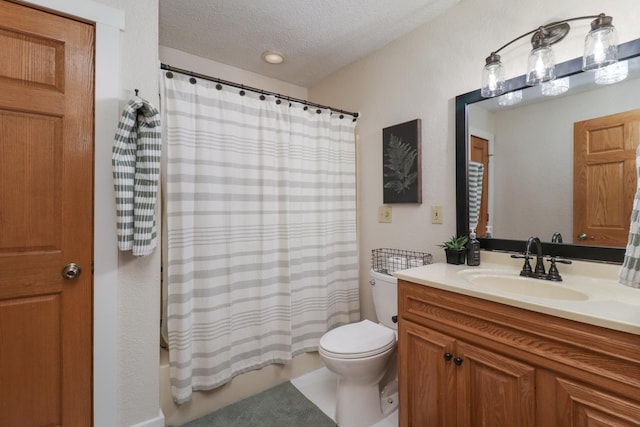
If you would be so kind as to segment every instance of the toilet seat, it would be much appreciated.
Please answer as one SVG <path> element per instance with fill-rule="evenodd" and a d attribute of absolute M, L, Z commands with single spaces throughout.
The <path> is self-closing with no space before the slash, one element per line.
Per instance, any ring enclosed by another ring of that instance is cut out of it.
<path fill-rule="evenodd" d="M 320 340 L 319 351 L 329 357 L 340 359 L 356 359 L 374 356 L 382 353 L 394 347 L 396 343 L 396 336 L 393 330 L 365 319 L 362 321 L 338 327 L 324 334 Z"/>

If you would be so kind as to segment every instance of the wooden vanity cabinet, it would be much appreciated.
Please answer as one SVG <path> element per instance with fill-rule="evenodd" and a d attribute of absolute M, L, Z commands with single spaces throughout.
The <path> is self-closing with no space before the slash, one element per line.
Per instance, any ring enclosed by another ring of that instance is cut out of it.
<path fill-rule="evenodd" d="M 569 427 L 640 426 L 640 336 L 577 322 L 405 281 L 398 280 L 399 324 L 398 362 L 399 370 L 399 418 L 401 427 L 481 427 Z"/>

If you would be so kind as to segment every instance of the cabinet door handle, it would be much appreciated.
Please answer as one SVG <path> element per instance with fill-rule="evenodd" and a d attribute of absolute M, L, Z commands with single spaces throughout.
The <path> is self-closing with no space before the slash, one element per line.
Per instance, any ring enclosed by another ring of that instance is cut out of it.
<path fill-rule="evenodd" d="M 455 365 L 459 366 L 462 365 L 463 361 L 463 359 L 459 357 L 456 357 L 454 360 Z"/>
<path fill-rule="evenodd" d="M 448 352 L 446 353 L 445 353 L 443 357 L 444 357 L 445 361 L 450 361 L 453 357 L 454 356 L 450 353 Z"/>

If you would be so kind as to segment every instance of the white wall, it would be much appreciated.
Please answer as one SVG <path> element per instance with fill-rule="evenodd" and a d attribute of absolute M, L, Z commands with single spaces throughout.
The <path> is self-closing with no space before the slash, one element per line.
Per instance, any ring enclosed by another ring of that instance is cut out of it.
<path fill-rule="evenodd" d="M 241 84 L 255 88 L 277 93 L 300 99 L 307 99 L 308 93 L 307 88 L 295 85 L 279 80 L 267 77 L 235 67 L 200 57 L 171 48 L 160 46 L 160 61 L 164 64 L 212 77 Z"/>
<path fill-rule="evenodd" d="M 120 253 L 118 261 L 118 309 L 117 313 L 118 331 L 118 425 L 125 426 L 148 422 L 159 416 L 159 337 L 158 332 L 160 300 L 160 252 L 158 248 L 151 256 L 137 259 L 128 253 Z M 132 2 L 121 0 L 99 0 L 99 2 L 123 11 L 125 15 L 125 29 L 120 35 L 120 109 L 134 94 L 134 89 L 139 89 L 139 95 L 158 106 L 158 0 L 139 0 Z M 95 178 L 111 180 L 111 176 Z"/>
<path fill-rule="evenodd" d="M 455 96 L 479 88 L 481 71 L 487 55 L 516 36 L 556 19 L 597 14 L 603 11 L 612 16 L 621 42 L 640 37 L 640 10 L 636 0 L 623 0 L 605 3 L 595 0 L 541 0 L 534 2 L 522 0 L 464 0 L 444 15 L 364 59 L 347 67 L 309 89 L 309 96 L 312 101 L 364 113 L 358 124 L 359 143 L 358 154 L 360 257 L 362 312 L 365 317 L 375 319 L 367 277 L 371 249 L 381 247 L 402 248 L 432 252 L 436 261 L 443 261 L 444 255 L 436 245 L 455 232 L 455 127 L 454 106 Z M 382 202 L 382 128 L 416 118 L 422 118 L 423 205 L 393 205 L 392 224 L 377 223 L 377 211 Z M 583 38 L 589 30 L 589 20 L 572 23 L 572 30 L 565 39 L 554 47 L 557 63 L 582 55 Z M 524 74 L 530 44 L 525 38 L 522 42 L 501 52 L 508 77 Z M 443 205 L 443 225 L 430 224 L 430 205 Z"/>
<path fill-rule="evenodd" d="M 118 264 L 117 318 L 111 320 L 118 323 L 118 342 L 116 355 L 118 362 L 117 401 L 118 426 L 128 426 L 143 423 L 149 424 L 159 416 L 159 337 L 158 333 L 160 300 L 160 252 L 158 248 L 152 255 L 142 258 L 133 257 L 128 253 L 119 253 Z M 134 89 L 139 89 L 139 94 L 157 106 L 159 101 L 158 92 L 158 0 L 138 0 L 134 2 L 123 0 L 98 0 L 98 2 L 125 12 L 125 30 L 120 33 L 120 92 L 118 98 L 121 110 L 134 93 Z M 96 176 L 96 180 L 113 180 L 110 176 Z M 109 198 L 112 194 L 95 194 L 100 198 Z M 117 123 L 113 122 L 112 132 L 115 133 Z M 95 159 L 99 162 L 105 159 Z"/>

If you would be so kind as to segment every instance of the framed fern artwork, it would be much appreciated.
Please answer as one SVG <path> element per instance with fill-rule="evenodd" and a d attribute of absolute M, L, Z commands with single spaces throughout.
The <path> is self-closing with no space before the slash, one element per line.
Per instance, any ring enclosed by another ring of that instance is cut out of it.
<path fill-rule="evenodd" d="M 383 129 L 383 203 L 421 203 L 421 122 L 420 118 L 389 127 Z"/>

